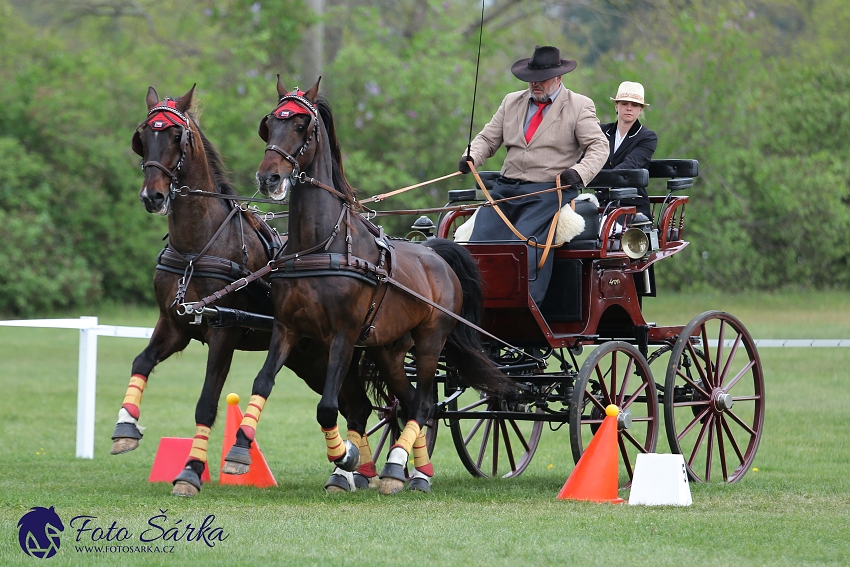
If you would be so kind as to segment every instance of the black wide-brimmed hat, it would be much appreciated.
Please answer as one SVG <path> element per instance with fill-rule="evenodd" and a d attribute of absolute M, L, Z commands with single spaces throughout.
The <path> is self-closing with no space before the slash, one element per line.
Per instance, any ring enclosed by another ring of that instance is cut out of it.
<path fill-rule="evenodd" d="M 574 60 L 561 59 L 558 48 L 551 46 L 542 46 L 537 45 L 532 57 L 519 60 L 511 67 L 512 73 L 519 79 L 526 82 L 535 82 L 544 81 L 571 72 L 576 68 L 577 64 Z"/>

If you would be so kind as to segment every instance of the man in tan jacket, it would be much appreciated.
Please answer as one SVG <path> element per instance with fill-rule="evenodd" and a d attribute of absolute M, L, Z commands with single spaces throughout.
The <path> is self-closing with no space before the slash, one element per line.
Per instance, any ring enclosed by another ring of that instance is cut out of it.
<path fill-rule="evenodd" d="M 600 128 L 593 103 L 589 98 L 566 89 L 562 84 L 561 76 L 575 69 L 577 62 L 560 58 L 559 50 L 551 46 L 537 46 L 532 57 L 516 61 L 511 70 L 515 77 L 528 83 L 528 89 L 508 94 L 503 100 L 497 112 L 474 139 L 467 153 L 459 163 L 459 169 L 463 174 L 470 171 L 467 160 L 479 167 L 503 145 L 507 148 L 507 155 L 491 195 L 497 199 L 532 193 L 554 187 L 559 173 L 562 185 L 571 187 L 562 192 L 564 205 L 576 197 L 580 186 L 592 180 L 603 166 L 608 156 L 608 142 Z M 553 218 L 558 208 L 558 196 L 556 191 L 505 202 L 497 206 L 522 236 L 544 245 Z M 492 207 L 479 209 L 470 241 L 520 240 Z M 529 248 L 530 295 L 538 305 L 544 300 L 552 269 L 552 253 L 548 254 L 544 265 L 538 266 L 541 249 Z"/>

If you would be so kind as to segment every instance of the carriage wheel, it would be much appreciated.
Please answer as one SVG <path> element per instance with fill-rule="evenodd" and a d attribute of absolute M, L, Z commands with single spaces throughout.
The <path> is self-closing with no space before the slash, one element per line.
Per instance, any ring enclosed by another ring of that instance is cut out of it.
<path fill-rule="evenodd" d="M 400 420 L 399 413 L 399 403 L 393 394 L 380 393 L 378 402 L 372 405 L 379 419 L 378 423 L 366 431 L 371 440 L 375 436 L 379 437 L 377 443 L 372 443 L 373 461 L 378 465 L 383 450 L 392 446 L 397 440 L 404 425 Z M 432 455 L 436 440 L 439 421 L 436 419 L 428 420 L 426 432 L 426 441 L 429 455 Z M 410 459 L 414 458 L 411 453 Z"/>
<path fill-rule="evenodd" d="M 489 413 L 502 411 L 502 398 L 496 395 L 470 389 L 458 398 L 449 402 L 448 407 L 450 411 L 480 412 L 481 417 L 458 419 L 452 419 L 449 424 L 457 453 L 468 471 L 475 477 L 496 477 L 509 478 L 519 476 L 528 466 L 539 443 L 544 422 L 490 417 Z M 535 413 L 542 413 L 543 409 L 537 408 Z"/>
<path fill-rule="evenodd" d="M 691 480 L 710 481 L 713 475 L 721 474 L 724 482 L 734 482 L 742 478 L 753 462 L 761 437 L 764 418 L 764 381 L 761 363 L 752 337 L 739 320 L 722 311 L 710 311 L 697 316 L 684 329 L 671 352 L 665 381 L 664 412 L 669 444 L 672 452 L 683 454 Z"/>
<path fill-rule="evenodd" d="M 577 464 L 586 447 L 606 416 L 605 408 L 612 403 L 620 409 L 617 437 L 620 467 L 619 486 L 623 488 L 630 486 L 637 454 L 653 452 L 656 446 L 659 424 L 657 393 L 649 366 L 639 351 L 631 344 L 618 341 L 610 341 L 598 346 L 586 359 L 576 379 L 570 411 L 570 437 L 574 459 Z"/>

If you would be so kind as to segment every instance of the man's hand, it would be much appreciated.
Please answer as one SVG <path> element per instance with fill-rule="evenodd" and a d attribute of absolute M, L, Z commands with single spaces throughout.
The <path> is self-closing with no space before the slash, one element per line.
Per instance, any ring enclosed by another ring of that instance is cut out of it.
<path fill-rule="evenodd" d="M 562 186 L 570 186 L 583 183 L 582 179 L 578 173 L 572 168 L 568 168 L 560 174 L 560 181 Z"/>
<path fill-rule="evenodd" d="M 460 160 L 458 166 L 458 171 L 463 174 L 467 174 L 471 172 L 470 165 L 473 161 L 471 157 L 467 156 Z"/>

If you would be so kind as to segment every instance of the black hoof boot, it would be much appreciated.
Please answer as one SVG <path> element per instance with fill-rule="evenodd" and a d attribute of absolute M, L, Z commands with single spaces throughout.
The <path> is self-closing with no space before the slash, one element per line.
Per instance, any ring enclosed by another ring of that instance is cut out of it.
<path fill-rule="evenodd" d="M 175 479 L 173 485 L 172 495 L 187 497 L 192 497 L 198 494 L 201 490 L 202 482 L 199 475 L 193 469 L 191 465 L 187 465 Z"/>
<path fill-rule="evenodd" d="M 359 448 L 354 443 L 347 439 L 344 440 L 345 454 L 334 462 L 335 465 L 348 472 L 354 472 L 360 465 L 360 455 Z"/>
<path fill-rule="evenodd" d="M 348 476 L 351 475 L 336 468 L 324 487 L 326 491 L 330 493 L 349 492 L 356 489 L 356 483 L 353 488 Z"/>
<path fill-rule="evenodd" d="M 221 472 L 225 474 L 241 475 L 249 472 L 252 461 L 249 448 L 234 445 L 229 451 L 225 458 L 225 462 Z"/>

